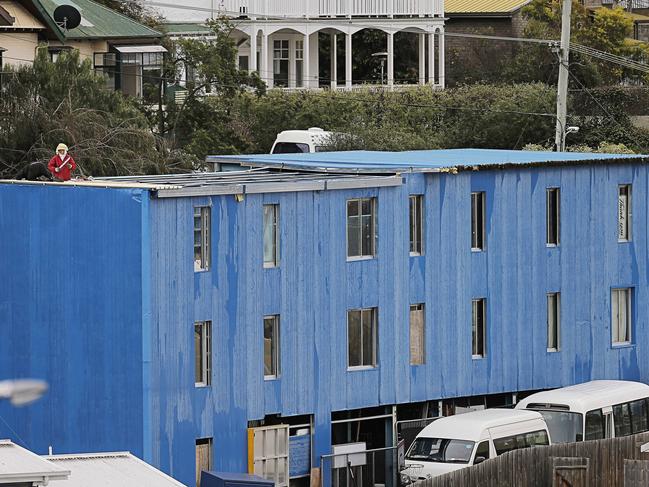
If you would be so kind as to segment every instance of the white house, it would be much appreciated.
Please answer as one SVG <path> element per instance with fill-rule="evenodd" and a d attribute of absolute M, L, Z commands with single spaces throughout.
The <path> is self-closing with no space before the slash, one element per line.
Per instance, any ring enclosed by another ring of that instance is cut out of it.
<path fill-rule="evenodd" d="M 345 56 L 345 83 L 343 89 L 351 89 L 357 84 L 352 75 L 352 62 L 354 55 L 352 36 L 363 29 L 383 30 L 387 35 L 387 43 L 384 54 L 387 86 L 394 87 L 394 34 L 401 31 L 417 33 L 419 37 L 418 76 L 420 84 L 429 84 L 439 87 L 444 87 L 444 15 L 443 0 L 185 0 L 182 5 L 144 0 L 149 7 L 161 13 L 169 24 L 169 33 L 177 35 L 195 35 L 201 33 L 201 24 L 207 19 L 224 15 L 233 19 L 236 28 L 234 32 L 239 50 L 239 63 L 242 68 L 257 71 L 269 87 L 304 88 L 318 88 L 321 84 L 319 64 L 319 33 L 328 33 L 332 47 L 337 45 L 337 36 L 345 36 L 345 47 L 343 52 L 333 48 L 331 58 L 331 80 L 325 80 L 333 89 L 337 88 L 337 56 Z"/>

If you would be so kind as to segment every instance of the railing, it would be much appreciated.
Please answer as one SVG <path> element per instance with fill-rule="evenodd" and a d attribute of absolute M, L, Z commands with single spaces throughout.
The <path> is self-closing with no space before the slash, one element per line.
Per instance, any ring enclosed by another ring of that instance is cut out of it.
<path fill-rule="evenodd" d="M 357 17 L 380 16 L 386 17 L 401 16 L 443 16 L 443 0 L 222 0 L 217 4 L 219 11 L 229 16 L 247 16 L 251 18 L 263 18 L 267 17 L 278 18 L 306 18 L 329 17 Z"/>
<path fill-rule="evenodd" d="M 320 460 L 321 482 L 321 487 L 374 487 L 379 484 L 388 487 L 398 487 L 398 447 L 385 447 L 347 454 L 323 455 Z"/>

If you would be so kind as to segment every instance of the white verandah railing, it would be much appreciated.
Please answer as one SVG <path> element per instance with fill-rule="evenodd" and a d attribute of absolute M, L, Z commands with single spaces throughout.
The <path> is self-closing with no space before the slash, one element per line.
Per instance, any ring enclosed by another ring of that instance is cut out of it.
<path fill-rule="evenodd" d="M 218 9 L 227 15 L 245 15 L 252 18 L 259 17 L 298 18 L 331 17 L 406 16 L 443 16 L 443 0 L 221 0 L 218 4 Z"/>

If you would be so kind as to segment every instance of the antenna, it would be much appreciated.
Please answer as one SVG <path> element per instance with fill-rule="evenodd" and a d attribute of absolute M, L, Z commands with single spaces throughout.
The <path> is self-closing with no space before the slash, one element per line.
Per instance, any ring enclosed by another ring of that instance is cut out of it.
<path fill-rule="evenodd" d="M 54 19 L 58 26 L 62 27 L 65 31 L 73 29 L 79 26 L 81 22 L 81 14 L 76 8 L 71 5 L 59 5 L 54 11 L 53 15 Z"/>

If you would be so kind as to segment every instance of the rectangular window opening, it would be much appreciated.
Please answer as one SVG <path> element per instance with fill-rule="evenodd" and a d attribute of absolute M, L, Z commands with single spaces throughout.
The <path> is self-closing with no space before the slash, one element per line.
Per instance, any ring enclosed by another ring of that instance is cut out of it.
<path fill-rule="evenodd" d="M 376 226 L 375 222 L 376 218 L 376 202 L 375 198 L 363 198 L 361 199 L 352 199 L 347 201 L 347 256 L 352 259 L 358 258 L 375 257 Z"/>
<path fill-rule="evenodd" d="M 196 272 L 209 270 L 210 266 L 210 257 L 211 211 L 210 207 L 194 207 L 194 271 Z"/>
<path fill-rule="evenodd" d="M 631 241 L 631 236 L 632 208 L 631 203 L 631 184 L 627 185 L 620 185 L 618 188 L 618 241 Z"/>
<path fill-rule="evenodd" d="M 472 358 L 482 358 L 486 356 L 486 348 L 485 344 L 486 340 L 486 299 L 484 298 L 472 299 Z"/>
<path fill-rule="evenodd" d="M 264 379 L 274 379 L 280 376 L 280 330 L 279 315 L 273 315 L 264 317 Z"/>
<path fill-rule="evenodd" d="M 560 293 L 547 293 L 547 330 L 548 336 L 547 351 L 559 351 L 560 343 Z"/>
<path fill-rule="evenodd" d="M 205 387 L 211 385 L 211 350 L 212 346 L 211 341 L 211 322 L 207 321 L 203 321 L 194 323 L 194 341 L 195 363 L 195 387 Z"/>
<path fill-rule="evenodd" d="M 471 249 L 475 251 L 481 251 L 485 249 L 485 192 L 471 192 Z"/>
<path fill-rule="evenodd" d="M 548 188 L 546 191 L 546 244 L 549 245 L 558 246 L 560 242 L 560 188 Z"/>
<path fill-rule="evenodd" d="M 348 369 L 358 368 L 377 367 L 377 313 L 376 308 L 363 309 L 349 310 L 347 315 L 348 327 Z"/>
<path fill-rule="evenodd" d="M 410 306 L 410 365 L 424 365 L 426 361 L 425 358 L 425 309 L 424 304 L 416 304 Z"/>
<path fill-rule="evenodd" d="M 612 289 L 611 298 L 612 303 L 611 307 L 612 317 L 611 321 L 612 331 L 612 341 L 613 345 L 623 345 L 631 343 L 632 307 L 632 288 L 622 288 L 620 289 Z"/>
<path fill-rule="evenodd" d="M 279 204 L 269 204 L 263 206 L 263 241 L 264 263 L 264 268 L 269 268 L 278 267 L 280 262 L 279 219 Z"/>
<path fill-rule="evenodd" d="M 196 439 L 195 449 L 196 465 L 196 486 L 200 487 L 200 479 L 202 471 L 211 471 L 213 467 L 212 464 L 212 458 L 213 442 L 212 438 Z"/>
<path fill-rule="evenodd" d="M 412 195 L 409 199 L 409 204 L 410 210 L 409 214 L 410 222 L 410 255 L 416 256 L 417 255 L 423 255 L 423 227 L 424 223 L 423 206 L 423 195 Z"/>

